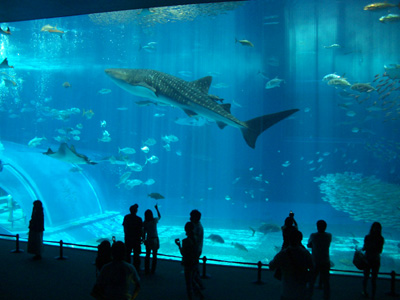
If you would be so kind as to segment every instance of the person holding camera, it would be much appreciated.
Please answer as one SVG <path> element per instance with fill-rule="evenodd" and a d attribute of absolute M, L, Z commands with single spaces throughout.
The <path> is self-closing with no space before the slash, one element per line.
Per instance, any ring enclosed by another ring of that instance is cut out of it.
<path fill-rule="evenodd" d="M 187 222 L 185 225 L 185 230 L 187 238 L 183 239 L 181 244 L 180 239 L 175 239 L 175 242 L 179 249 L 182 256 L 182 264 L 184 268 L 186 287 L 188 298 L 189 300 L 193 300 L 193 292 L 195 292 L 201 299 L 205 299 L 201 292 L 201 290 L 195 279 L 198 268 L 199 261 L 198 252 L 198 245 L 197 247 L 194 231 L 194 224 L 191 222 Z"/>
<path fill-rule="evenodd" d="M 282 231 L 283 239 L 282 250 L 286 249 L 289 245 L 289 235 L 294 231 L 298 231 L 298 227 L 297 223 L 294 218 L 294 214 L 291 210 L 289 214 L 289 215 L 285 220 L 284 225 L 281 227 Z"/>

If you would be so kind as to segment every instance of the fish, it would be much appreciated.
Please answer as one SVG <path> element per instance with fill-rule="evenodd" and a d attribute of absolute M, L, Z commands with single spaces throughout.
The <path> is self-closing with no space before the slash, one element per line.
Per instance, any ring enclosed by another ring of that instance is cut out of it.
<path fill-rule="evenodd" d="M 252 232 L 252 236 L 255 236 L 256 230 L 254 228 L 250 227 L 249 227 Z"/>
<path fill-rule="evenodd" d="M 148 138 L 144 143 L 144 145 L 151 146 L 155 145 L 157 143 L 155 139 L 153 138 Z"/>
<path fill-rule="evenodd" d="M 8 63 L 8 59 L 6 58 L 5 58 L 0 65 L 0 68 L 14 68 L 14 67 L 9 65 Z"/>
<path fill-rule="evenodd" d="M 378 2 L 370 4 L 369 4 L 364 7 L 364 10 L 369 11 L 373 11 L 389 9 L 389 8 L 396 7 L 400 8 L 400 4 L 398 5 L 393 4 L 385 2 Z"/>
<path fill-rule="evenodd" d="M 155 183 L 155 180 L 151 178 L 147 180 L 142 184 L 144 184 L 149 186 Z"/>
<path fill-rule="evenodd" d="M 240 129 L 243 136 L 248 146 L 254 149 L 258 136 L 264 131 L 275 124 L 291 115 L 300 109 L 292 109 L 262 116 L 246 121 L 240 121 L 230 113 L 230 104 L 218 104 L 214 99 L 207 94 L 212 80 L 211 75 L 192 82 L 188 82 L 177 77 L 154 70 L 146 69 L 106 69 L 105 72 L 119 86 L 132 94 L 150 99 L 181 108 L 188 116 L 201 116 L 216 121 L 219 128 L 222 129 L 228 125 Z"/>
<path fill-rule="evenodd" d="M 136 101 L 135 104 L 139 106 L 147 106 L 152 105 L 156 105 L 158 104 L 152 101 L 144 100 L 142 101 Z"/>
<path fill-rule="evenodd" d="M 97 92 L 103 95 L 108 94 L 112 92 L 111 89 L 106 89 L 104 88 L 102 89 Z"/>
<path fill-rule="evenodd" d="M 60 36 L 61 39 L 62 37 L 63 36 L 65 32 L 58 29 L 57 30 L 57 26 L 53 27 L 49 25 L 46 25 L 42 27 L 41 31 L 47 31 L 47 32 L 55 34 Z"/>
<path fill-rule="evenodd" d="M 125 188 L 129 190 L 133 188 L 135 186 L 143 185 L 141 184 L 144 183 L 140 180 L 138 179 L 135 179 L 131 180 L 127 180 L 125 184 Z"/>
<path fill-rule="evenodd" d="M 149 158 L 146 158 L 146 160 L 145 164 L 149 163 L 148 162 L 152 164 L 158 163 L 159 162 L 159 158 L 157 156 L 153 155 Z"/>
<path fill-rule="evenodd" d="M 268 81 L 265 87 L 267 89 L 275 88 L 276 87 L 280 87 L 280 85 L 283 81 L 284 84 L 286 82 L 282 79 L 277 78 L 279 77 L 275 77 L 275 78 Z"/>
<path fill-rule="evenodd" d="M 118 153 L 122 153 L 121 152 L 125 154 L 134 154 L 136 153 L 135 149 L 128 147 L 124 147 L 126 148 L 118 148 Z"/>
<path fill-rule="evenodd" d="M 391 64 L 387 65 L 384 65 L 385 73 L 389 78 L 394 80 L 395 79 L 400 79 L 400 64 Z"/>
<path fill-rule="evenodd" d="M 331 86 L 345 88 L 348 86 L 352 86 L 351 85 L 345 78 L 340 78 L 338 79 L 333 79 L 329 81 L 328 82 L 327 84 Z"/>
<path fill-rule="evenodd" d="M 8 26 L 6 30 L 2 30 L 4 29 L 0 28 L 0 34 L 5 35 L 11 35 L 11 32 L 9 27 Z"/>
<path fill-rule="evenodd" d="M 335 43 L 336 44 L 334 44 L 327 46 L 323 46 L 325 49 L 338 48 L 342 47 L 340 45 Z"/>
<path fill-rule="evenodd" d="M 146 146 L 141 147 L 141 149 L 144 153 L 148 153 L 150 151 L 149 147 L 145 145 Z"/>
<path fill-rule="evenodd" d="M 55 27 L 52 26 L 47 24 L 48 25 L 43 26 L 41 29 L 41 31 L 48 31 L 55 28 Z"/>
<path fill-rule="evenodd" d="M 115 186 L 119 188 L 120 185 L 126 183 L 126 182 L 129 178 L 132 173 L 130 172 L 124 172 L 126 173 L 122 174 L 119 180 L 119 183 Z"/>
<path fill-rule="evenodd" d="M 239 40 L 235 39 L 235 43 L 239 43 L 244 46 L 254 47 L 254 46 L 250 41 L 246 40 Z"/>
<path fill-rule="evenodd" d="M 248 252 L 248 249 L 242 244 L 236 242 L 232 242 L 232 245 L 237 249 L 243 251 Z"/>
<path fill-rule="evenodd" d="M 65 143 L 61 143 L 57 152 L 52 151 L 51 148 L 48 148 L 48 151 L 43 153 L 43 154 L 55 159 L 69 163 L 76 164 L 87 164 L 94 165 L 98 163 L 92 161 L 86 156 L 82 154 L 77 153 L 77 152 L 74 146 L 72 144 L 70 147 Z"/>
<path fill-rule="evenodd" d="M 9 88 L 12 87 L 16 87 L 17 85 L 18 84 L 14 81 L 9 79 L 3 78 L 3 80 L 5 84 L 5 86 Z"/>
<path fill-rule="evenodd" d="M 178 142 L 179 140 L 179 138 L 174 135 L 169 135 L 167 136 L 168 135 L 160 137 L 162 138 L 162 139 L 165 143 Z"/>
<path fill-rule="evenodd" d="M 225 243 L 224 239 L 219 235 L 215 234 L 212 234 L 207 238 L 214 242 L 219 243 Z"/>
<path fill-rule="evenodd" d="M 92 109 L 90 109 L 86 111 L 85 110 L 84 108 L 83 111 L 82 116 L 87 117 L 85 118 L 90 119 L 94 116 L 94 111 L 93 113 Z"/>
<path fill-rule="evenodd" d="M 40 138 L 36 137 L 32 139 L 28 142 L 28 146 L 31 147 L 36 147 L 41 144 L 41 142 L 44 140 L 48 140 L 44 137 Z"/>
<path fill-rule="evenodd" d="M 104 136 L 104 134 L 102 138 L 98 138 L 99 143 L 100 142 L 103 142 L 108 143 L 106 142 L 111 142 L 112 138 L 109 136 Z"/>
<path fill-rule="evenodd" d="M 150 42 L 145 45 L 146 46 L 141 47 L 140 45 L 139 50 L 140 51 L 142 49 L 149 53 L 152 53 L 156 52 L 157 48 L 157 42 Z"/>
<path fill-rule="evenodd" d="M 128 167 L 132 170 L 136 172 L 141 172 L 143 169 L 144 168 L 140 165 L 134 162 L 128 162 L 127 164 L 126 162 L 126 167 Z"/>
<path fill-rule="evenodd" d="M 281 231 L 281 227 L 279 225 L 268 223 L 262 223 L 262 225 L 256 230 L 250 227 L 253 233 L 253 237 L 256 231 L 260 232 L 264 234 L 266 234 L 274 232 L 279 232 Z"/>
<path fill-rule="evenodd" d="M 156 200 L 164 199 L 166 198 L 162 195 L 158 193 L 154 192 L 149 194 L 148 193 L 148 197 L 150 197 Z"/>
<path fill-rule="evenodd" d="M 398 14 L 389 14 L 385 16 L 382 16 L 379 20 L 380 22 L 385 23 L 392 22 L 396 22 L 400 21 L 400 15 Z"/>
<path fill-rule="evenodd" d="M 357 91 L 361 93 L 365 92 L 368 93 L 376 90 L 375 88 L 368 83 L 356 83 L 350 86 L 351 89 Z"/>
<path fill-rule="evenodd" d="M 333 79 L 337 79 L 341 78 L 341 76 L 336 74 L 337 73 L 333 73 L 331 74 L 327 74 L 327 75 L 323 77 L 322 81 L 327 82 L 328 82 Z"/>

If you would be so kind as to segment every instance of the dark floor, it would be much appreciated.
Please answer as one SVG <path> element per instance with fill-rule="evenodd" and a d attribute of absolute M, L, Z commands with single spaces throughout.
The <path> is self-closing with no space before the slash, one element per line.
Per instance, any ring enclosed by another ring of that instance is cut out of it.
<path fill-rule="evenodd" d="M 32 260 L 32 256 L 25 252 L 17 254 L 9 252 L 15 248 L 15 241 L 0 240 L 0 299 L 20 300 L 31 300 L 36 299 L 67 300 L 91 299 L 90 292 L 96 277 L 93 262 L 97 252 L 64 248 L 64 256 L 68 256 L 68 260 L 56 260 L 55 257 L 59 256 L 59 248 L 46 245 L 43 259 L 39 261 Z M 212 277 L 203 281 L 206 287 L 205 298 L 210 300 L 231 299 L 250 300 L 280 299 L 280 282 L 273 278 L 272 272 L 265 270 L 261 273 L 264 284 L 259 285 L 253 283 L 257 278 L 257 269 L 252 269 L 209 265 L 206 272 Z M 186 300 L 184 277 L 181 265 L 178 261 L 160 260 L 156 274 L 149 276 L 141 275 L 142 289 L 137 300 Z M 361 277 L 332 275 L 331 280 L 332 300 L 356 300 L 361 299 Z M 390 290 L 390 281 L 382 278 L 378 283 L 378 289 L 377 300 L 395 299 L 385 294 Z M 322 299 L 321 291 L 317 291 L 313 299 Z M 26 249 L 26 244 L 21 242 L 21 249 Z M 400 286 L 397 281 L 396 287 Z"/>

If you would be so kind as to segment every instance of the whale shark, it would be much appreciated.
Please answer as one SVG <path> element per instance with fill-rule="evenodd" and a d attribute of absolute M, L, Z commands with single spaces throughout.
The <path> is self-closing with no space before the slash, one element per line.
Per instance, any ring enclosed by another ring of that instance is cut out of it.
<path fill-rule="evenodd" d="M 91 165 L 97 164 L 96 162 L 92 162 L 88 157 L 82 154 L 77 153 L 74 146 L 68 147 L 67 143 L 61 143 L 57 152 L 52 151 L 49 147 L 48 151 L 43 153 L 43 154 L 53 158 L 56 159 L 66 162 L 74 164 L 93 164 Z"/>
<path fill-rule="evenodd" d="M 258 136 L 268 128 L 298 111 L 298 109 L 292 109 L 271 114 L 264 115 L 247 121 L 241 121 L 232 115 L 230 111 L 231 104 L 218 104 L 222 99 L 208 93 L 212 80 L 212 76 L 207 76 L 191 82 L 186 81 L 172 75 L 155 70 L 147 69 L 123 69 L 111 68 L 104 71 L 118 86 L 135 95 L 165 104 L 181 108 L 189 117 L 201 116 L 216 122 L 219 128 L 223 129 L 227 125 L 240 129 L 247 145 L 254 149 Z"/>

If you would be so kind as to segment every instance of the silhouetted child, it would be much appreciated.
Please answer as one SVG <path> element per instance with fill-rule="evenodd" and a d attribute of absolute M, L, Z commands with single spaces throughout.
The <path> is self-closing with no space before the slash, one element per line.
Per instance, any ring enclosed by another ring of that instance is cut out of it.
<path fill-rule="evenodd" d="M 175 242 L 179 248 L 180 252 L 182 256 L 182 263 L 184 267 L 185 278 L 187 294 L 189 300 L 193 300 L 193 292 L 199 295 L 202 300 L 204 298 L 200 290 L 200 288 L 194 280 L 198 267 L 199 260 L 198 259 L 198 247 L 196 244 L 194 233 L 194 226 L 192 222 L 187 222 L 185 225 L 185 230 L 187 238 L 183 239 L 181 247 L 180 239 L 176 239 Z"/>
<path fill-rule="evenodd" d="M 301 232 L 297 230 L 290 232 L 288 236 L 289 246 L 278 253 L 269 264 L 270 269 L 273 270 L 280 268 L 282 272 L 282 292 L 281 299 L 290 300 L 306 300 L 310 299 L 310 288 L 311 274 L 313 271 L 313 267 L 312 256 L 301 243 L 303 237 Z"/>
<path fill-rule="evenodd" d="M 281 227 L 282 231 L 283 239 L 282 250 L 288 247 L 289 245 L 289 236 L 293 231 L 297 231 L 298 229 L 297 223 L 294 218 L 294 214 L 291 210 L 289 214 L 289 215 L 285 220 L 284 225 Z"/>
<path fill-rule="evenodd" d="M 109 299 L 128 299 L 132 300 L 136 298 L 140 290 L 140 279 L 136 270 L 131 264 L 125 261 L 126 251 L 125 244 L 119 240 L 112 245 L 112 253 L 113 261 L 103 266 L 91 293 L 93 297 L 100 300 Z M 132 297 L 129 292 L 131 283 L 135 283 L 135 288 Z"/>
<path fill-rule="evenodd" d="M 99 274 L 103 266 L 108 263 L 112 261 L 111 249 L 111 245 L 109 241 L 107 240 L 103 240 L 98 246 L 98 251 L 97 256 L 95 261 L 96 269 L 96 276 Z"/>

